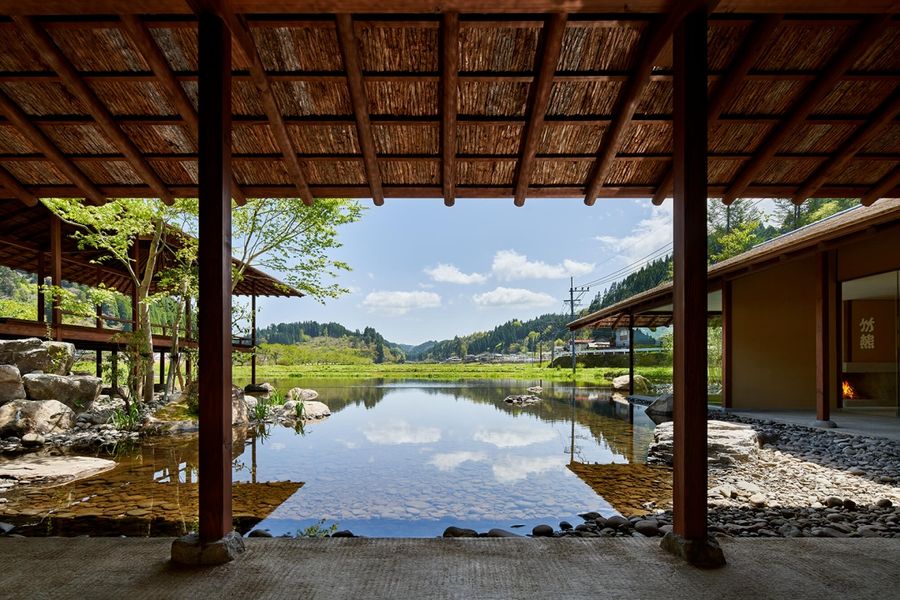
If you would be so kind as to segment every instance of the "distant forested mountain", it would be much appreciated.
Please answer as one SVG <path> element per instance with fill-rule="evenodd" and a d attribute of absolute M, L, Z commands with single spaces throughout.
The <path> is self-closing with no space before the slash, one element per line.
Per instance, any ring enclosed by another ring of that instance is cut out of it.
<path fill-rule="evenodd" d="M 670 255 L 651 262 L 619 281 L 613 283 L 606 289 L 597 293 L 589 307 L 587 312 L 593 312 L 617 303 L 639 293 L 653 288 L 670 278 L 672 260 Z"/>
<path fill-rule="evenodd" d="M 349 329 L 338 323 L 331 322 L 321 323 L 313 321 L 273 324 L 257 330 L 258 343 L 265 344 L 290 345 L 301 345 L 317 339 L 326 338 L 345 341 L 344 347 L 355 355 L 362 356 L 370 356 L 374 363 L 393 362 L 403 362 L 407 356 L 405 350 L 411 346 L 389 342 L 372 327 L 367 327 L 362 331 Z M 341 344 L 330 343 L 331 348 L 341 347 Z"/>

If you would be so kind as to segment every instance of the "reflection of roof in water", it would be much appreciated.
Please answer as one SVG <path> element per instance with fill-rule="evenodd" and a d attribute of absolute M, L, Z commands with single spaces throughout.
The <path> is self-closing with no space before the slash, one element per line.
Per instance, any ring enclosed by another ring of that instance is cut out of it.
<path fill-rule="evenodd" d="M 647 503 L 652 502 L 656 508 L 670 508 L 672 500 L 672 478 L 671 469 L 664 466 L 640 464 L 589 464 L 574 462 L 566 466 L 622 515 L 628 517 L 642 515 L 648 512 Z"/>

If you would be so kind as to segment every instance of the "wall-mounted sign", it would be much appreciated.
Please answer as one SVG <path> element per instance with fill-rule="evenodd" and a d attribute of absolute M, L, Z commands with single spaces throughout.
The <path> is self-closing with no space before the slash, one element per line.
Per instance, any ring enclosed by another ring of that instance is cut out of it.
<path fill-rule="evenodd" d="M 849 312 L 846 316 L 850 339 L 848 360 L 852 362 L 875 363 L 893 362 L 895 358 L 896 330 L 895 317 L 896 306 L 894 300 L 855 300 L 849 302 Z"/>

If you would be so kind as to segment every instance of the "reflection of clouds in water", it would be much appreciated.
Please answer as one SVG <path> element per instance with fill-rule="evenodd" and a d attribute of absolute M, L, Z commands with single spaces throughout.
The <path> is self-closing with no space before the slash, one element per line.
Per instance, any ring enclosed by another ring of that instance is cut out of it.
<path fill-rule="evenodd" d="M 348 449 L 355 449 L 358 447 L 358 443 L 354 441 L 345 440 L 345 439 L 338 438 L 334 440 L 341 444 Z"/>
<path fill-rule="evenodd" d="M 522 447 L 555 439 L 555 433 L 552 429 L 546 428 L 542 429 L 534 428 L 521 428 L 517 429 L 491 430 L 478 430 L 472 438 L 476 441 L 488 443 L 500 448 Z"/>
<path fill-rule="evenodd" d="M 469 461 L 476 462 L 487 460 L 487 455 L 481 452 L 460 451 L 451 453 L 441 453 L 433 456 L 429 463 L 437 468 L 441 471 L 452 471 L 462 464 Z"/>
<path fill-rule="evenodd" d="M 441 438 L 441 431 L 434 427 L 414 427 L 404 420 L 390 419 L 376 423 L 370 423 L 361 431 L 368 441 L 375 444 L 391 445 L 406 444 L 422 444 L 438 442 Z"/>
<path fill-rule="evenodd" d="M 266 445 L 266 448 L 273 451 L 278 451 L 282 450 L 286 448 L 286 444 L 279 442 L 275 442 L 270 444 Z"/>
<path fill-rule="evenodd" d="M 492 467 L 493 474 L 497 482 L 506 484 L 520 481 L 526 479 L 528 475 L 542 473 L 559 467 L 560 463 L 560 458 L 555 456 L 533 457 L 512 456 L 508 455 L 503 457 L 497 462 Z"/>

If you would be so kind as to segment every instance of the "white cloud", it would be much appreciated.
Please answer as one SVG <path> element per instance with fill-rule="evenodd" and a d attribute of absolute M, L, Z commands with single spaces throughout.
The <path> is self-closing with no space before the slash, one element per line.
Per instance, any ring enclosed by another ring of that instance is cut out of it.
<path fill-rule="evenodd" d="M 534 457 L 512 456 L 505 456 L 492 466 L 492 471 L 496 481 L 500 483 L 512 483 L 526 479 L 531 474 L 538 474 L 560 467 L 560 460 L 557 456 Z"/>
<path fill-rule="evenodd" d="M 525 428 L 517 429 L 489 430 L 478 430 L 472 438 L 476 441 L 487 443 L 495 446 L 499 448 L 509 448 L 522 447 L 552 440 L 556 436 L 552 429 Z"/>
<path fill-rule="evenodd" d="M 437 293 L 420 291 L 376 291 L 368 294 L 361 304 L 372 312 L 378 312 L 391 315 L 402 315 L 414 309 L 441 307 L 441 298 Z"/>
<path fill-rule="evenodd" d="M 464 285 L 484 283 L 488 278 L 480 273 L 475 272 L 468 274 L 462 272 L 459 268 L 454 265 L 440 263 L 436 267 L 424 269 L 424 272 L 433 280 L 437 282 L 451 283 Z"/>
<path fill-rule="evenodd" d="M 552 306 L 557 303 L 557 299 L 547 294 L 520 288 L 514 288 L 498 287 L 491 291 L 480 294 L 474 294 L 473 301 L 478 305 L 484 307 L 505 307 L 528 308 Z"/>
<path fill-rule="evenodd" d="M 414 427 L 404 420 L 396 419 L 390 419 L 376 423 L 370 423 L 361 431 L 368 441 L 375 444 L 388 445 L 411 444 L 424 444 L 437 442 L 442 438 L 440 429 L 433 427 Z"/>
<path fill-rule="evenodd" d="M 441 471 L 452 471 L 465 462 L 479 462 L 487 460 L 487 455 L 481 452 L 459 451 L 461 452 L 443 453 L 435 454 L 428 463 L 435 466 Z"/>
<path fill-rule="evenodd" d="M 605 235 L 594 237 L 600 242 L 628 264 L 635 262 L 649 255 L 672 241 L 672 202 L 667 202 L 660 206 L 653 206 L 650 215 L 637 223 L 632 230 L 630 234 L 620 237 Z"/>
<path fill-rule="evenodd" d="M 561 279 L 572 276 L 578 277 L 592 272 L 594 268 L 594 263 L 587 263 L 566 259 L 561 264 L 549 264 L 542 261 L 530 261 L 527 256 L 512 250 L 501 250 L 495 254 L 492 264 L 492 272 L 501 280 L 526 279 Z"/>

